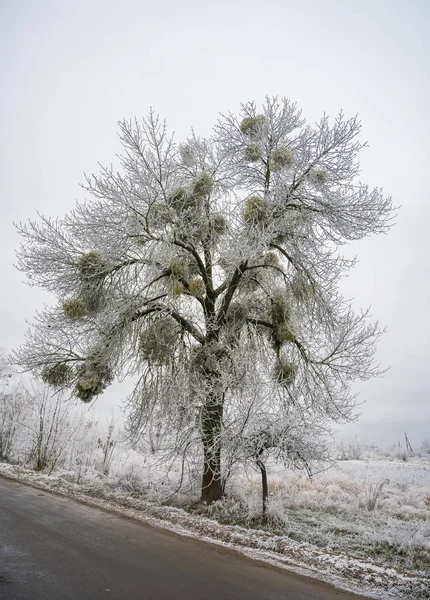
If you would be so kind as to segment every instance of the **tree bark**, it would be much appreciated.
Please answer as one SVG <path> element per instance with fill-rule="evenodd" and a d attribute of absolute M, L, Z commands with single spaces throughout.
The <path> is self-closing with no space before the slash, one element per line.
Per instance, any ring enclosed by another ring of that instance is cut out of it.
<path fill-rule="evenodd" d="M 265 466 L 263 462 L 258 458 L 256 462 L 261 471 L 262 481 L 262 513 L 263 521 L 267 520 L 268 497 L 268 490 L 267 471 Z"/>
<path fill-rule="evenodd" d="M 203 462 L 203 470 L 201 494 L 201 500 L 209 503 L 221 499 L 223 495 L 223 489 L 221 475 L 221 430 L 222 424 L 223 406 L 221 402 L 214 403 L 212 399 L 203 409 L 202 422 Z"/>

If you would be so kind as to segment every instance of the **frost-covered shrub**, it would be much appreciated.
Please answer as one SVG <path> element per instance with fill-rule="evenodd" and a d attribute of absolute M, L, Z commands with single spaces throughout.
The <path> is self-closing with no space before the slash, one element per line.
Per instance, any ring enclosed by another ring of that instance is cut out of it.
<path fill-rule="evenodd" d="M 12 389 L 0 390 L 0 460 L 10 461 L 15 452 L 16 448 L 16 443 L 23 425 L 23 416 L 25 419 L 26 403 L 27 399 L 22 389 L 13 386 Z"/>
<path fill-rule="evenodd" d="M 420 450 L 424 455 L 430 455 L 430 439 L 425 439 L 427 440 L 423 440 L 421 445 Z"/>
<path fill-rule="evenodd" d="M 398 444 L 399 445 L 393 445 L 386 449 L 383 453 L 386 457 L 395 460 L 400 460 L 404 462 L 408 461 L 410 456 L 408 450 Z"/>
<path fill-rule="evenodd" d="M 359 460 L 362 458 L 364 449 L 362 444 L 359 440 L 357 436 L 346 441 L 342 440 L 338 445 L 338 456 L 340 460 Z"/>
<path fill-rule="evenodd" d="M 25 456 L 25 463 L 30 464 L 36 471 L 47 470 L 49 475 L 56 466 L 62 466 L 67 451 L 69 436 L 73 431 L 69 417 L 67 407 L 61 395 L 57 393 L 52 393 L 48 386 L 32 383 L 27 389 L 27 410 L 23 420 L 25 424 L 25 436 L 22 441 L 24 446 Z"/>
<path fill-rule="evenodd" d="M 132 466 L 132 467 L 126 469 L 120 473 L 117 480 L 117 484 L 119 488 L 123 491 L 130 493 L 134 495 L 138 494 L 139 496 L 142 492 L 144 485 L 141 474 Z"/>
<path fill-rule="evenodd" d="M 397 452 L 397 458 L 405 462 L 407 462 L 409 459 L 409 454 L 407 450 L 406 449 L 402 449 Z"/>

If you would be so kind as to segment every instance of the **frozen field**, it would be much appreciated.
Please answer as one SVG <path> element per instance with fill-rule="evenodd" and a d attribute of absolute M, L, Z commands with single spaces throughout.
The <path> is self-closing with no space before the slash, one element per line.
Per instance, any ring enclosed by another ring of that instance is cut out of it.
<path fill-rule="evenodd" d="M 430 570 L 430 464 L 428 460 L 411 458 L 408 462 L 391 461 L 341 461 L 328 471 L 315 476 L 312 480 L 294 473 L 284 472 L 273 476 L 271 513 L 284 521 L 284 527 L 289 536 L 334 550 L 342 550 L 362 556 L 371 556 L 385 563 L 409 569 Z"/>

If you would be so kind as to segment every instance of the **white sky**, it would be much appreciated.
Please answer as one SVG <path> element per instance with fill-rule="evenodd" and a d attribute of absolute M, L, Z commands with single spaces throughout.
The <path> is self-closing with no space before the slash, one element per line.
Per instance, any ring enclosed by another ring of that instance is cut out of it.
<path fill-rule="evenodd" d="M 25 287 L 22 275 L 12 267 L 19 240 L 12 223 L 36 216 L 36 211 L 52 216 L 62 216 L 83 194 L 79 187 L 83 172 L 97 171 L 97 162 L 109 163 L 119 149 L 116 122 L 123 117 L 143 116 L 152 105 L 182 138 L 192 126 L 200 135 L 208 134 L 219 112 L 236 111 L 241 101 L 262 100 L 266 94 L 284 96 L 296 101 L 311 122 L 317 120 L 324 111 L 333 116 L 341 109 L 349 116 L 359 113 L 363 123 L 363 137 L 370 145 L 361 155 L 362 181 L 382 188 L 400 207 L 396 225 L 387 236 L 364 240 L 349 251 L 362 259 L 343 287 L 358 308 L 371 305 L 373 314 L 388 330 L 379 348 L 378 359 L 391 369 L 384 378 L 361 386 L 362 416 L 359 422 L 342 428 L 343 437 L 357 432 L 363 441 L 387 444 L 401 438 L 406 429 L 413 445 L 430 436 L 430 328 L 429 239 L 430 201 L 427 182 L 430 160 L 430 69 L 430 0 L 268 0 L 264 2 L 223 0 L 211 4 L 193 0 L 180 2 L 161 0 L 157 2 L 77 0 L 0 0 L 0 116 L 1 279 L 0 344 L 9 349 L 19 344 L 36 307 L 42 304 L 41 292 Z M 96 409 L 109 412 L 113 404 L 119 405 L 121 388 L 116 386 L 97 401 Z"/>

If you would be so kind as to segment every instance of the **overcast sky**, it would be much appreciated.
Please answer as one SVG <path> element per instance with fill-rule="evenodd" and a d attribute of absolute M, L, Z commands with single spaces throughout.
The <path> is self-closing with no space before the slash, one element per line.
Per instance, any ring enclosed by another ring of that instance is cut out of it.
<path fill-rule="evenodd" d="M 151 106 L 165 118 L 180 139 L 193 127 L 200 135 L 208 134 L 219 112 L 236 111 L 242 101 L 261 101 L 265 95 L 285 96 L 297 102 L 312 123 L 324 112 L 334 116 L 342 109 L 347 116 L 359 114 L 363 124 L 363 137 L 370 145 L 361 155 L 362 181 L 382 188 L 400 207 L 394 229 L 386 236 L 364 240 L 347 251 L 360 257 L 360 263 L 343 286 L 357 308 L 371 306 L 374 315 L 388 330 L 379 347 L 378 360 L 391 368 L 384 378 L 360 386 L 362 405 L 360 422 L 342 428 L 344 437 L 357 433 L 363 441 L 383 445 L 400 440 L 406 430 L 413 445 L 430 436 L 430 200 L 429 196 L 430 146 L 430 0 L 285 0 L 204 2 L 195 0 L 172 1 L 22 0 L 0 0 L 1 93 L 0 106 L 1 282 L 1 344 L 8 350 L 21 343 L 27 324 L 44 297 L 23 283 L 24 276 L 13 268 L 15 250 L 20 242 L 12 224 L 36 216 L 37 211 L 50 216 L 61 216 L 84 196 L 79 187 L 83 172 L 97 171 L 97 162 L 109 163 L 119 149 L 116 122 L 123 117 L 144 116 Z M 103 411 L 120 404 L 121 389 L 116 386 L 97 401 L 96 410 Z"/>

